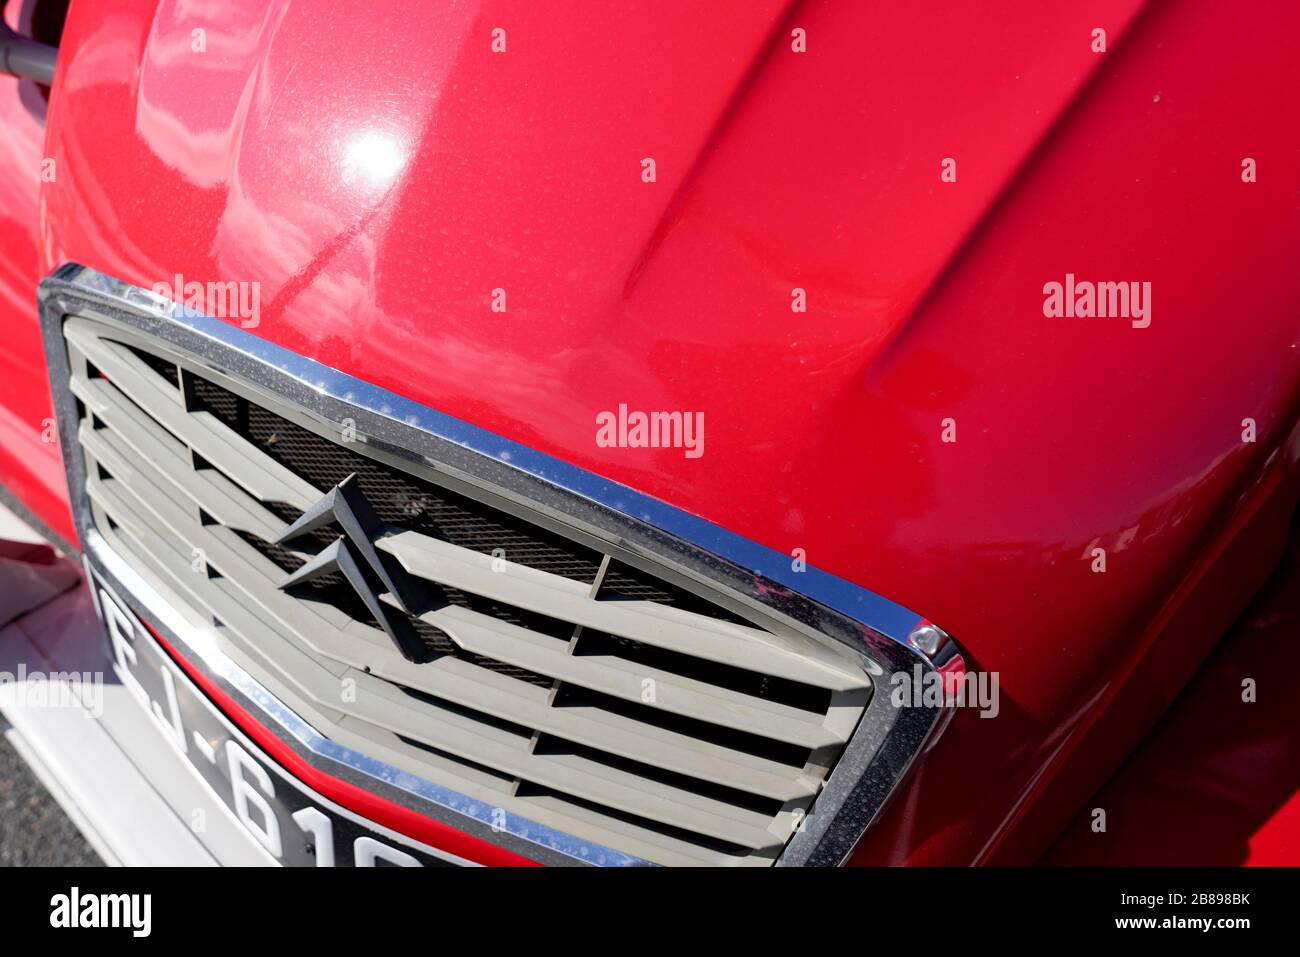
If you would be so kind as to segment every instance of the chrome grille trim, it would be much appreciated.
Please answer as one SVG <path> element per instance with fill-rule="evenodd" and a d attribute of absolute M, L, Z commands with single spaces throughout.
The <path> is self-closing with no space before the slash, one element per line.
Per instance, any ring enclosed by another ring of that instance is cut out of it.
<path fill-rule="evenodd" d="M 494 506 L 604 551 L 618 547 L 620 559 L 696 591 L 720 594 L 735 612 L 781 635 L 834 639 L 861 658 L 863 678 L 873 686 L 864 718 L 834 738 L 851 737 L 808 817 L 780 854 L 780 864 L 835 864 L 844 859 L 938 723 L 938 710 L 889 707 L 888 674 L 931 664 L 904 641 L 921 618 L 895 604 L 817 570 L 793 573 L 787 558 L 657 501 L 314 363 L 219 321 L 192 313 L 147 292 L 78 266 L 65 266 L 41 284 L 42 319 L 74 509 L 86 550 L 129 602 L 138 605 L 242 703 L 267 720 L 269 728 L 314 765 L 518 853 L 547 862 L 639 863 L 642 859 L 511 813 L 504 833 L 483 830 L 493 808 L 326 738 L 241 667 L 238 649 L 222 646 L 210 628 L 183 619 L 95 528 L 94 511 L 108 501 L 129 510 L 107 481 L 87 480 L 63 327 L 64 316 L 83 316 L 177 351 L 200 372 L 249 400 L 295 411 L 300 424 L 322 433 L 352 418 L 370 456 L 405 469 L 436 470 L 443 483 L 478 498 L 489 495 Z M 437 541 L 395 530 L 376 543 L 413 572 L 433 563 L 481 589 L 499 587 L 471 557 L 430 544 Z M 261 493 L 306 509 L 322 492 L 270 468 L 251 477 Z M 543 606 L 564 605 L 564 617 L 593 613 L 579 596 L 537 576 L 521 575 Z M 231 453 L 220 433 L 177 417 L 173 424 L 199 453 L 218 459 Z M 286 523 L 254 512 L 241 518 L 269 537 Z M 762 839 L 733 820 L 720 822 L 727 835 L 754 843 Z M 664 627 L 661 623 L 623 614 L 617 628 Z M 817 662 L 785 655 L 791 669 L 819 669 Z M 84 379 L 74 388 L 89 406 L 97 399 Z M 90 453 L 112 457 L 113 449 L 91 437 Z M 217 529 L 211 547 L 236 549 Z M 688 637 L 668 631 L 668 643 L 689 644 Z M 547 818 L 548 801 L 538 800 L 536 818 Z M 517 605 L 519 581 L 503 596 Z M 853 680 L 835 693 L 852 695 Z M 810 748 L 834 743 L 808 738 Z M 725 641 L 714 652 L 726 658 Z M 794 799 L 789 785 L 780 798 Z M 243 508 L 236 496 L 228 508 Z"/>

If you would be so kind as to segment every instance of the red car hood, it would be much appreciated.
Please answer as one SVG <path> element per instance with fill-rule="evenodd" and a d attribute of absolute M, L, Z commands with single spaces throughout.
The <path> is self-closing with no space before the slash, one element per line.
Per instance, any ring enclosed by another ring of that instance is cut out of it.
<path fill-rule="evenodd" d="M 261 336 L 656 495 L 782 549 L 816 544 L 814 564 L 878 587 L 892 547 L 915 548 L 916 525 L 944 504 L 934 442 L 947 415 L 978 433 L 981 419 L 965 415 L 977 392 L 1006 393 L 1008 358 L 969 315 L 963 325 L 987 344 L 958 356 L 942 316 L 923 316 L 917 308 L 988 208 L 1102 60 L 1088 48 L 1089 17 L 1024 3 L 1012 30 L 987 31 L 983 14 L 947 10 L 940 15 L 771 3 L 632 5 L 571 18 L 481 4 L 378 5 L 343 4 L 324 23 L 314 5 L 247 3 L 215 25 L 187 18 L 180 2 L 124 4 L 134 11 L 76 21 L 51 137 L 78 171 L 70 189 L 48 190 L 49 265 L 76 259 L 144 286 L 184 279 L 258 281 Z M 680 450 L 599 449 L 594 416 L 617 407 L 704 412 L 707 455 L 687 461 Z M 1136 3 L 1112 3 L 1105 19 L 1114 45 Z M 937 599 L 927 577 L 922 591 L 902 590 L 924 612 Z M 763 494 L 737 494 L 736 471 L 751 474 Z M 955 159 L 958 183 L 940 183 L 940 162 Z M 793 288 L 807 290 L 808 312 L 791 312 Z M 809 52 L 794 54 L 789 33 L 804 28 Z M 492 53 L 491 30 L 506 29 L 506 53 Z M 642 158 L 654 158 L 657 182 L 642 182 Z M 493 289 L 506 291 L 507 312 L 491 311 Z M 1026 353 L 1025 330 L 999 344 Z"/>
<path fill-rule="evenodd" d="M 978 667 L 1001 672 L 1003 722 L 977 722 L 961 773 L 980 786 L 963 813 L 988 819 L 943 837 L 967 859 L 1062 746 L 1142 645 L 1151 616 L 1191 567 L 1191 550 L 1290 426 L 1296 398 L 1299 215 L 1276 166 L 1242 202 L 1241 156 L 1296 155 L 1296 125 L 1264 122 L 1239 103 L 1288 102 L 1280 70 L 1245 78 L 1219 64 L 1295 55 L 1295 12 L 1261 10 L 1248 32 L 1214 4 L 1178 4 L 1139 13 L 1140 3 L 959 5 L 738 2 L 584 5 L 583 15 L 558 17 L 536 4 L 347 2 L 230 3 L 220 22 L 199 20 L 182 2 L 72 6 L 46 147 L 67 174 L 44 188 L 43 266 L 74 260 L 143 286 L 183 279 L 260 283 L 259 335 L 411 398 L 639 489 L 910 606 L 953 632 Z M 1152 324 L 1044 317 L 1043 285 L 1069 273 L 1088 279 L 1153 282 Z M 705 454 L 598 446 L 595 417 L 619 407 L 704 413 Z M 1253 277 L 1250 338 L 1232 332 L 1246 262 Z M 936 826 L 912 805 L 912 848 Z M 1259 444 L 1241 444 L 1242 418 L 1259 421 Z M 1109 550 L 1108 573 L 1090 570 L 1094 547 Z M 807 312 L 791 311 L 795 288 L 806 291 Z M 493 52 L 493 29 L 504 29 L 505 52 Z"/>

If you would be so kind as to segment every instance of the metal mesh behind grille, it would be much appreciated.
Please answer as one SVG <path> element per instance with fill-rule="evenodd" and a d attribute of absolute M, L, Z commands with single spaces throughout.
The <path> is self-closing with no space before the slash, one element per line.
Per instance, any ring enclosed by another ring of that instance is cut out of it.
<path fill-rule="evenodd" d="M 322 437 L 195 375 L 190 381 L 197 408 L 208 410 L 267 455 L 318 488 L 329 489 L 353 473 L 368 502 L 383 521 L 438 537 L 459 546 L 490 555 L 496 548 L 522 564 L 591 584 L 601 562 L 601 554 L 489 509 L 476 502 L 393 469 Z"/>
<path fill-rule="evenodd" d="M 855 728 L 871 693 L 861 659 L 839 646 L 760 627 L 715 600 L 706 585 L 688 587 L 634 565 L 612 546 L 604 552 L 443 485 L 435 472 L 402 469 L 369 454 L 366 444 L 319 432 L 278 398 L 251 401 L 225 381 L 150 341 L 71 317 L 65 327 L 93 517 L 104 539 L 188 613 L 210 622 L 234 660 L 330 739 L 483 802 L 620 854 L 663 864 L 769 864 L 779 856 Z M 386 570 L 421 585 L 421 605 L 402 611 L 395 596 L 382 594 L 385 615 L 400 615 L 431 653 L 425 662 L 403 658 L 357 590 L 338 572 L 282 590 L 286 578 L 340 538 L 332 524 L 277 545 L 287 527 L 350 475 L 382 525 L 372 540 Z M 203 555 L 204 573 L 191 569 L 195 553 Z"/>
<path fill-rule="evenodd" d="M 487 658 L 462 649 L 441 629 L 413 615 L 405 615 L 422 642 L 437 656 L 450 655 L 461 658 L 483 668 L 524 681 L 539 687 L 551 688 L 555 683 L 552 679 L 508 663 Z M 318 601 L 336 607 L 354 620 L 376 628 L 381 627 L 365 604 L 338 572 L 303 584 L 295 593 L 298 597 L 311 601 Z M 240 537 L 286 572 L 292 572 L 304 565 L 304 560 L 295 553 L 246 532 L 240 532 Z M 457 604 L 469 605 L 463 596 L 457 593 L 463 600 Z"/>

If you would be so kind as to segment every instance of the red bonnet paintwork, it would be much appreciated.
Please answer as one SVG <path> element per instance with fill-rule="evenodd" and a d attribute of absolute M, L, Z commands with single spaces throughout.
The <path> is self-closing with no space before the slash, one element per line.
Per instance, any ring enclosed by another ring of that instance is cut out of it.
<path fill-rule="evenodd" d="M 219 21 L 179 1 L 72 5 L 43 149 L 61 172 L 41 189 L 40 231 L 6 239 L 5 253 L 38 249 L 37 273 L 72 260 L 143 286 L 183 278 L 260 283 L 260 337 L 650 494 L 911 607 L 958 637 L 970 667 L 1000 674 L 1000 717 L 961 713 L 859 851 L 863 863 L 1031 860 L 1138 737 L 1207 649 L 1276 558 L 1296 487 L 1277 450 L 1294 427 L 1300 398 L 1299 127 L 1292 121 L 1300 7 L 1279 2 L 1242 13 L 1216 2 L 963 5 L 745 2 L 589 4 L 562 16 L 538 3 L 228 2 Z M 1084 279 L 1152 282 L 1152 323 L 1043 317 L 1043 285 L 1070 272 Z M 704 412 L 706 453 L 598 447 L 595 415 L 619 407 Z M 0 286 L 20 328 L 0 359 L 21 390 L 0 418 L 8 449 L 48 404 L 31 315 L 13 303 L 33 279 L 21 274 Z M 66 532 L 53 451 L 34 443 L 25 464 L 3 463 L 47 521 Z M 1194 582 L 1210 612 L 1179 615 Z M 1241 182 L 1242 158 L 1258 160 L 1258 183 Z M 491 52 L 492 28 L 506 29 L 507 53 Z M 1258 442 L 1242 443 L 1242 419 L 1258 421 Z M 793 288 L 807 290 L 807 313 L 791 312 Z M 790 50 L 793 28 L 806 29 L 807 53 Z M 1106 574 L 1090 570 L 1095 547 L 1107 549 Z M 940 181 L 943 159 L 956 159 L 957 182 Z M 1092 52 L 1094 27 L 1107 30 L 1107 52 Z M 489 308 L 495 288 L 507 291 L 506 313 Z M 956 421 L 957 442 L 941 442 L 943 420 Z M 655 159 L 657 181 L 641 180 L 645 157 Z M 6 225 L 33 214 L 7 208 Z"/>

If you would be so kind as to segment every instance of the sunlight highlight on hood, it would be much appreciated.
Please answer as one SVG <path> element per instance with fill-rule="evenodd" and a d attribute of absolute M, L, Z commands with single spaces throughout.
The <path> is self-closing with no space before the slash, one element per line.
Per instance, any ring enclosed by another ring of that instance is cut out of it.
<path fill-rule="evenodd" d="M 345 149 L 345 176 L 348 181 L 360 181 L 370 186 L 383 187 L 388 186 L 404 166 L 408 155 L 399 139 L 389 134 L 370 130 L 353 139 Z"/>

